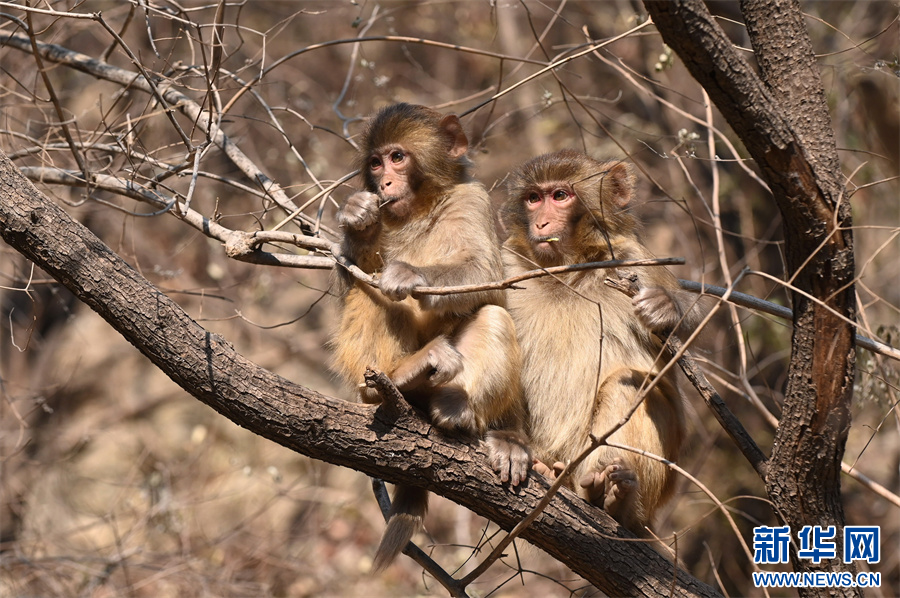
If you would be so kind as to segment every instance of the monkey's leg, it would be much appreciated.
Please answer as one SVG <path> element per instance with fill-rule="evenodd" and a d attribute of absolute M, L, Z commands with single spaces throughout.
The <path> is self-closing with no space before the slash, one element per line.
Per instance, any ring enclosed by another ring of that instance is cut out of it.
<path fill-rule="evenodd" d="M 491 423 L 503 420 L 513 404 L 519 388 L 517 367 L 521 360 L 512 320 L 506 310 L 496 305 L 485 305 L 457 328 L 452 338 L 452 348 L 459 357 L 459 366 L 455 375 L 444 383 L 435 387 L 430 397 L 430 409 L 433 423 L 443 429 L 466 432 L 478 436 L 483 436 Z"/>
<path fill-rule="evenodd" d="M 644 527 L 650 525 L 655 508 L 671 494 L 672 472 L 662 463 L 630 452 L 604 446 L 597 449 L 582 465 L 577 479 L 584 495 L 593 503 L 603 507 L 620 523 L 638 535 L 646 534 Z M 677 458 L 683 425 L 680 409 L 680 396 L 674 385 L 664 378 L 647 396 L 628 422 L 613 434 L 609 440 L 660 455 L 671 460 Z M 639 397 L 646 373 L 625 368 L 614 372 L 605 379 L 599 388 L 592 429 L 595 435 L 604 434 L 621 419 Z"/>
<path fill-rule="evenodd" d="M 462 368 L 458 375 L 435 396 L 432 403 L 433 419 L 462 428 L 469 426 L 476 435 L 485 435 L 485 442 L 493 467 L 503 482 L 509 482 L 514 486 L 525 480 L 531 461 L 529 444 L 524 432 L 524 403 L 521 396 L 520 373 L 522 359 L 511 317 L 504 308 L 494 305 L 484 305 L 456 332 L 455 347 L 462 358 Z"/>
<path fill-rule="evenodd" d="M 462 357 L 462 369 L 451 383 L 464 389 L 469 398 L 470 405 L 475 414 L 481 433 L 492 423 L 505 420 L 520 403 L 521 390 L 519 375 L 522 363 L 521 353 L 516 337 L 514 324 L 509 314 L 504 308 L 494 305 L 484 305 L 460 327 L 454 338 L 455 347 Z"/>

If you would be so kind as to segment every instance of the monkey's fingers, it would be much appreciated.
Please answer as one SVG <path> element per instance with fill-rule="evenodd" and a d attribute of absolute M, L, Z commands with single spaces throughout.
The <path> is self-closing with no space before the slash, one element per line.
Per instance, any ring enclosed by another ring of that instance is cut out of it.
<path fill-rule="evenodd" d="M 582 477 L 579 481 L 579 485 L 586 490 L 588 501 L 605 509 L 614 491 L 614 483 L 609 476 L 611 468 L 618 467 L 615 465 L 611 465 L 601 470 L 594 470 Z"/>
<path fill-rule="evenodd" d="M 507 483 L 510 479 L 510 465 L 511 461 L 509 452 L 502 450 L 490 450 L 491 456 L 491 465 L 495 472 L 499 474 L 502 483 Z"/>
<path fill-rule="evenodd" d="M 400 261 L 395 261 L 388 264 L 381 276 L 378 283 L 382 293 L 392 300 L 396 301 L 400 301 L 406 298 L 411 293 L 413 289 L 419 286 L 428 286 L 428 281 L 419 270 L 412 266 Z"/>
<path fill-rule="evenodd" d="M 583 476 L 579 480 L 579 486 L 583 488 L 587 491 L 589 502 L 596 503 L 597 499 L 605 496 L 605 490 L 606 482 L 602 471 L 594 470 Z"/>
<path fill-rule="evenodd" d="M 623 459 L 616 458 L 613 462 L 605 466 L 602 470 L 596 469 L 583 477 L 579 482 L 581 487 L 586 489 L 589 502 L 603 508 L 612 516 L 622 523 L 621 517 L 633 508 L 633 504 L 637 497 L 638 484 L 637 475 Z"/>
<path fill-rule="evenodd" d="M 346 203 L 338 213 L 337 218 L 340 226 L 346 230 L 361 231 L 378 222 L 379 218 L 379 199 L 377 195 L 366 191 L 356 193 L 349 198 Z"/>

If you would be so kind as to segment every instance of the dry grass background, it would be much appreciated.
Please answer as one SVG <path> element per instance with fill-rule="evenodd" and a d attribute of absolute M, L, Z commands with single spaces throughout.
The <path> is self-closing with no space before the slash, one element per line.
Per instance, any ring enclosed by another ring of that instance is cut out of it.
<path fill-rule="evenodd" d="M 377 578 L 367 572 L 383 523 L 364 475 L 305 458 L 248 433 L 185 394 L 94 314 L 4 245 L 0 247 L 0 596 L 397 596 L 446 594 L 405 557 Z M 679 277 L 723 284 L 722 262 L 734 277 L 744 266 L 780 277 L 778 210 L 719 144 L 724 243 L 717 242 L 710 219 L 712 182 L 704 129 L 644 90 L 703 120 L 700 90 L 675 58 L 669 70 L 653 70 L 664 49 L 652 27 L 557 72 L 580 106 L 548 74 L 466 117 L 478 177 L 500 198 L 505 172 L 533 154 L 574 145 L 597 156 L 630 156 L 644 171 L 640 192 L 648 243 L 658 256 L 685 256 Z M 539 68 L 459 51 L 392 42 L 365 42 L 352 61 L 352 45 L 334 45 L 295 58 L 274 70 L 232 109 L 223 127 L 257 165 L 302 203 L 315 177 L 330 182 L 349 172 L 354 150 L 344 137 L 359 132 L 358 118 L 391 101 L 410 101 L 460 113 Z M 326 372 L 326 345 L 333 319 L 327 273 L 264 267 L 227 260 L 221 246 L 169 216 L 138 218 L 95 201 L 82 201 L 83 190 L 41 186 L 210 330 L 222 334 L 249 358 L 292 380 L 333 396 L 348 396 Z M 630 2 L 259 2 L 229 7 L 223 66 L 249 80 L 257 66 L 314 43 L 365 35 L 406 35 L 543 60 L 542 50 L 531 51 L 538 32 L 550 57 L 585 41 L 583 26 L 598 40 L 634 27 L 640 7 Z M 804 5 L 832 110 L 844 171 L 857 187 L 897 175 L 898 27 L 893 3 L 816 2 Z M 787 363 L 790 332 L 785 323 L 741 312 L 742 338 L 724 313 L 705 336 L 703 357 L 716 385 L 765 451 L 773 433 L 742 395 L 737 342 L 746 343 L 748 385 L 777 413 Z M 140 95 L 59 67 L 49 68 L 61 103 L 88 142 L 122 138 L 163 160 L 184 158 L 168 122 Z M 900 267 L 898 187 L 896 180 L 863 189 L 853 196 L 861 304 L 867 328 L 897 335 Z M 846 460 L 894 492 L 900 487 L 900 428 L 897 365 L 861 352 L 857 396 Z M 73 165 L 65 151 L 25 152 L 27 148 L 58 141 L 57 119 L 28 54 L 0 46 L 0 147 L 20 165 Z M 754 594 L 740 544 L 706 497 L 685 481 L 660 522 L 660 532 L 679 531 L 678 554 L 690 571 L 712 584 L 715 568 L 730 595 Z M 774 523 L 761 484 L 691 392 L 691 438 L 683 465 L 730 505 L 748 543 L 753 525 Z M 173 12 L 149 14 L 157 58 L 140 10 L 123 37 L 147 67 L 160 74 L 176 64 L 202 64 L 200 46 L 184 40 L 199 33 L 176 19 L 212 24 L 214 9 L 203 3 L 158 3 Z M 517 551 L 478 583 L 478 591 L 495 596 L 592 595 L 578 578 L 533 548 L 517 543 Z M 900 595 L 900 509 L 843 477 L 847 523 L 882 525 L 882 596 Z M 420 543 L 450 570 L 464 565 L 488 524 L 461 507 L 435 497 Z M 201 178 L 191 205 L 236 229 L 272 225 L 283 217 L 252 196 Z M 40 39 L 98 57 L 111 42 L 94 21 L 34 16 Z M 49 2 L 56 10 L 96 11 L 120 30 L 131 7 L 128 2 Z M 783 303 L 786 295 L 777 284 L 751 274 L 738 289 Z M 736 43 L 747 46 L 732 3 L 711 3 Z M 204 159 L 202 169 L 250 184 L 215 150 Z M 128 161 L 89 153 L 94 168 L 122 173 Z M 203 79 L 186 76 L 181 80 L 195 99 L 203 100 Z M 271 124 L 276 118 L 305 162 L 305 168 Z M 134 203 L 97 192 L 94 197 L 146 212 Z M 323 222 L 333 226 L 334 204 L 324 205 Z M 133 69 L 120 50 L 109 61 Z M 226 99 L 238 86 L 222 77 Z M 167 181 L 183 194 L 188 179 Z M 334 195 L 338 202 L 351 192 L 346 186 Z"/>

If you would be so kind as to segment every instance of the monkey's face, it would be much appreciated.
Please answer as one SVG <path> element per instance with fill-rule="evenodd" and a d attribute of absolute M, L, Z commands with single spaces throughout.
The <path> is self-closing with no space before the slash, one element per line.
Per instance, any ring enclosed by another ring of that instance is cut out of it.
<path fill-rule="evenodd" d="M 415 167 L 411 154 L 403 147 L 399 145 L 392 145 L 377 149 L 369 158 L 366 176 L 370 190 L 376 193 L 381 199 L 381 209 L 388 218 L 397 221 L 405 221 L 411 212 L 414 205 L 416 194 L 416 179 L 414 175 Z"/>
<path fill-rule="evenodd" d="M 524 192 L 522 199 L 527 222 L 527 238 L 536 259 L 543 265 L 560 264 L 564 262 L 567 250 L 572 241 L 574 226 L 583 210 L 572 186 L 566 182 L 546 182 L 532 187 Z"/>

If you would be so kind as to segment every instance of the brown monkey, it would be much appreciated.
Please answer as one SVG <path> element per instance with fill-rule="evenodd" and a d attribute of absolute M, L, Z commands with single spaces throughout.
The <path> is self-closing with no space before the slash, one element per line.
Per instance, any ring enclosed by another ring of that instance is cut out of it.
<path fill-rule="evenodd" d="M 595 270 L 529 280 L 508 293 L 508 309 L 513 318 L 523 353 L 522 385 L 529 414 L 527 429 L 539 472 L 555 475 L 566 461 L 573 459 L 589 444 L 589 433 L 603 434 L 619 421 L 638 397 L 640 386 L 657 376 L 660 343 L 651 332 L 670 330 L 683 321 L 689 308 L 688 297 L 668 270 L 658 267 L 633 268 L 644 288 L 633 300 L 604 284 L 608 271 Z M 639 238 L 637 220 L 630 210 L 635 179 L 628 164 L 618 161 L 600 162 L 571 149 L 536 157 L 520 167 L 509 179 L 509 197 L 503 209 L 503 222 L 509 235 L 504 245 L 503 258 L 509 275 L 536 268 L 613 259 L 635 259 L 652 257 Z M 673 491 L 673 479 L 669 469 L 659 462 L 625 451 L 603 446 L 592 453 L 573 474 L 580 493 L 637 535 L 645 535 L 656 509 Z M 628 422 L 610 440 L 676 460 L 684 433 L 683 401 L 673 377 L 669 374 L 660 380 Z"/>
<path fill-rule="evenodd" d="M 342 253 L 367 273 L 380 272 L 377 289 L 355 281 L 345 269 L 337 268 L 340 314 L 333 355 L 333 368 L 345 380 L 356 387 L 363 402 L 377 402 L 377 395 L 361 385 L 367 366 L 386 372 L 408 401 L 428 414 L 432 424 L 443 430 L 485 438 L 492 464 L 502 480 L 515 486 L 524 481 L 532 460 L 523 434 L 524 416 L 519 375 L 521 356 L 502 292 L 495 291 L 439 296 L 414 294 L 415 287 L 481 283 L 502 279 L 503 269 L 487 191 L 469 176 L 468 140 L 456 115 L 443 116 L 426 107 L 399 103 L 380 110 L 370 121 L 362 139 L 359 159 L 365 190 L 352 195 L 337 216 L 344 233 Z M 375 571 L 386 567 L 403 548 L 421 524 L 427 506 L 427 492 L 416 487 L 397 486 L 386 532 L 372 564 Z"/>

